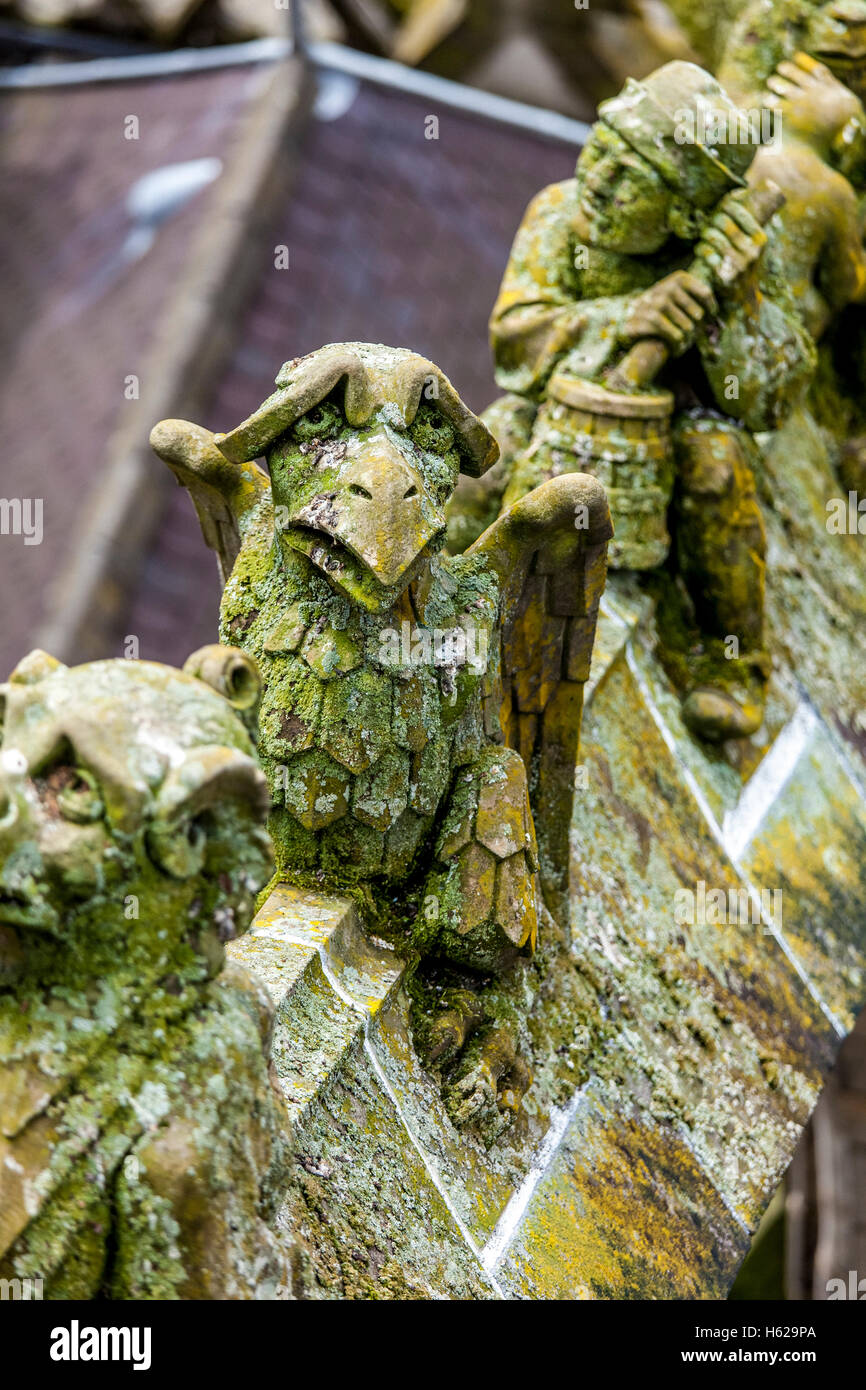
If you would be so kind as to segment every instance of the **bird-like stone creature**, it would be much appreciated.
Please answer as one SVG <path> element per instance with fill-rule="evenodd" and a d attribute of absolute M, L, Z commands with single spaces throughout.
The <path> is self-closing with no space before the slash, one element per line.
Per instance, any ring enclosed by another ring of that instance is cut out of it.
<path fill-rule="evenodd" d="M 548 910 L 563 914 L 567 898 L 568 838 L 581 714 L 611 528 L 603 487 L 579 473 L 552 480 L 520 500 L 461 556 L 444 558 L 445 508 L 461 473 L 478 476 L 495 462 L 498 446 L 437 366 L 408 350 L 351 342 L 331 345 L 281 367 L 276 390 L 252 416 L 227 434 L 214 434 L 184 421 L 164 421 L 153 430 L 151 444 L 193 495 L 206 540 L 217 551 L 224 580 L 220 633 L 256 659 L 264 677 L 259 752 L 270 783 L 277 880 L 355 896 L 370 927 L 445 965 L 416 1029 L 431 1059 L 451 1072 L 446 1092 L 454 1119 L 499 1126 L 503 1111 L 518 1105 L 529 1079 L 511 1030 L 491 1016 L 484 987 L 534 949 L 538 919 L 538 875 Z M 473 1063 L 462 1071 L 463 1048 L 474 1032 Z"/>

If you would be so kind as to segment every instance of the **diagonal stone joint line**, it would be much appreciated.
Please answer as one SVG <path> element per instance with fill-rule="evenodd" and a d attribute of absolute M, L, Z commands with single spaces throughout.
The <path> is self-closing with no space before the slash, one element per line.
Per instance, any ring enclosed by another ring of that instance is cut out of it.
<path fill-rule="evenodd" d="M 626 659 L 646 707 L 700 810 L 714 839 L 747 890 L 763 924 L 765 934 L 774 938 L 805 987 L 840 1039 L 846 1037 L 848 1031 L 830 1008 L 789 943 L 766 912 L 759 893 L 737 855 L 732 850 L 731 843 L 717 820 L 706 796 L 694 775 L 679 753 L 674 736 L 657 706 L 645 677 L 638 665 L 631 640 L 626 647 Z M 800 736 L 799 729 L 806 726 L 807 716 L 804 712 L 797 732 L 789 738 L 783 757 L 787 759 Z M 821 722 L 813 710 L 808 710 L 808 717 L 813 720 L 812 730 Z M 799 706 L 797 713 L 779 737 L 794 725 L 800 712 Z M 789 778 L 785 776 L 779 785 L 779 792 Z M 771 802 L 761 812 L 764 818 Z M 758 832 L 756 824 L 750 836 Z M 780 772 L 786 766 L 782 762 Z M 758 802 L 764 794 L 759 793 Z"/>
<path fill-rule="evenodd" d="M 552 1109 L 550 1125 L 533 1158 L 527 1175 L 504 1209 L 490 1237 L 481 1252 L 481 1262 L 486 1270 L 492 1273 L 500 1262 L 517 1231 L 521 1220 L 538 1185 L 549 1169 L 558 1151 L 560 1144 L 585 1097 L 585 1088 L 579 1088 L 566 1106 Z"/>
<path fill-rule="evenodd" d="M 455 1205 L 439 1171 L 435 1158 L 427 1152 L 398 1099 L 375 1047 L 370 1031 L 374 1011 L 364 1005 L 343 988 L 333 961 L 329 958 L 326 943 L 319 943 L 317 949 L 322 970 L 326 980 L 337 996 L 362 1019 L 365 1052 L 382 1089 L 389 1099 L 400 1122 L 418 1155 L 431 1182 L 438 1193 L 462 1237 L 497 1296 L 505 1300 L 507 1296 L 483 1260 L 481 1250 Z"/>
<path fill-rule="evenodd" d="M 773 936 L 801 981 L 840 1038 L 848 1031 L 834 1015 L 787 941 L 764 910 L 760 895 L 740 860 L 790 780 L 799 759 L 816 729 L 826 727 L 806 696 L 801 699 L 793 715 L 742 792 L 736 806 L 726 814 L 720 825 L 701 786 L 679 753 L 674 736 L 657 705 L 629 641 L 624 644 L 627 664 L 647 709 L 717 845 L 731 865 L 758 910 L 766 934 Z M 497 1298 L 508 1299 L 495 1274 L 514 1239 L 534 1193 L 551 1168 L 565 1136 L 586 1097 L 586 1087 L 578 1088 L 566 1105 L 552 1110 L 548 1129 L 536 1149 L 524 1179 L 508 1201 L 486 1243 L 480 1247 L 452 1199 L 434 1156 L 429 1153 L 401 1104 L 375 1046 L 370 1026 L 376 1012 L 346 990 L 339 977 L 339 965 L 329 954 L 325 941 L 316 945 L 323 975 L 339 999 L 363 1020 L 363 1048 L 380 1085 L 449 1215 Z M 736 1222 L 746 1231 L 746 1224 L 717 1186 L 699 1155 L 692 1148 L 688 1134 L 680 1134 L 704 1175 Z M 847 765 L 846 774 L 859 793 L 861 789 Z M 835 749 L 837 742 L 827 730 Z"/>
<path fill-rule="evenodd" d="M 738 1211 L 724 1191 L 717 1185 L 708 1172 L 700 1154 L 694 1144 L 691 1132 L 686 1124 L 681 1122 L 676 1125 L 677 1133 L 684 1146 L 689 1152 L 697 1165 L 707 1178 L 727 1212 L 747 1236 L 751 1236 L 752 1232 L 748 1223 Z"/>
<path fill-rule="evenodd" d="M 801 756 L 820 723 L 817 713 L 808 703 L 801 700 L 788 724 L 780 731 L 772 746 L 742 790 L 736 806 L 724 815 L 722 832 L 726 850 L 732 862 L 738 862 L 762 826 L 767 815 L 791 779 Z"/>
<path fill-rule="evenodd" d="M 759 909 L 765 932 L 771 933 L 837 1033 L 844 1037 L 845 1030 L 821 998 L 798 960 L 765 913 L 759 894 L 744 870 L 739 858 L 792 775 L 797 761 L 820 720 L 808 704 L 803 701 L 748 785 L 730 822 L 720 826 L 701 787 L 680 756 L 674 737 L 655 703 L 635 659 L 631 640 L 625 644 L 626 659 L 648 710 L 715 839 Z M 585 1098 L 585 1088 L 578 1089 L 567 1106 L 553 1112 L 549 1129 L 537 1149 L 525 1179 L 509 1201 L 480 1255 L 484 1266 L 492 1272 L 499 1265 L 513 1239 L 536 1188 L 549 1170 L 567 1130 Z M 728 1212 L 745 1232 L 749 1226 L 717 1186 L 685 1133 L 681 1137 Z M 611 607 L 614 618 L 624 622 L 616 608 Z"/>

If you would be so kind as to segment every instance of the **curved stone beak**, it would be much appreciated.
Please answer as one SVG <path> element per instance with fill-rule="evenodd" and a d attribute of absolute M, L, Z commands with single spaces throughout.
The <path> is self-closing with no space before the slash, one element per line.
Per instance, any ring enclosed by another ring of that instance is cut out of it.
<path fill-rule="evenodd" d="M 379 432 L 360 443 L 341 472 L 337 490 L 317 495 L 289 516 L 287 522 L 317 530 L 346 548 L 386 588 L 392 588 L 402 580 L 429 542 L 446 528 L 445 513 L 430 492 L 421 473 L 411 465 L 384 432 Z"/>

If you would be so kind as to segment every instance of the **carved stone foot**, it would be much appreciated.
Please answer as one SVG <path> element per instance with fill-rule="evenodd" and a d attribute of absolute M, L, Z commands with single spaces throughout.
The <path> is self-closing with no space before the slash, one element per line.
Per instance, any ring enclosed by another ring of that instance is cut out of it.
<path fill-rule="evenodd" d="M 448 1066 L 460 1053 L 471 1035 L 483 1021 L 483 1008 L 478 995 L 470 989 L 452 989 L 444 992 L 442 1000 L 443 1007 L 431 1024 L 425 1053 L 428 1064 L 432 1066 Z"/>
<path fill-rule="evenodd" d="M 525 1060 L 517 1053 L 510 1028 L 498 1025 L 470 1045 L 457 1077 L 446 1090 L 446 1105 L 453 1122 L 458 1128 L 475 1125 L 488 1145 L 512 1124 L 521 1107 L 523 1097 L 531 1082 L 531 1073 Z"/>
<path fill-rule="evenodd" d="M 728 739 L 748 738 L 758 731 L 763 721 L 769 663 L 769 658 L 761 651 L 734 661 L 717 663 L 720 678 L 701 681 L 692 688 L 683 701 L 682 708 L 683 721 L 693 734 L 710 742 L 721 742 Z"/>
<path fill-rule="evenodd" d="M 710 742 L 721 742 L 725 740 L 750 737 L 759 729 L 763 719 L 764 704 L 749 697 L 739 699 L 730 691 L 709 687 L 704 687 L 692 691 L 683 702 L 682 709 L 683 721 L 692 733 Z"/>

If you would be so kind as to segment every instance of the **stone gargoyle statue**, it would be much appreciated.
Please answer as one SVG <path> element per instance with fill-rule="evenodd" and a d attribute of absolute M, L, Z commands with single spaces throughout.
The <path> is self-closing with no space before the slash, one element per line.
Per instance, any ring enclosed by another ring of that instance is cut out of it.
<path fill-rule="evenodd" d="M 503 462 L 492 479 L 462 485 L 449 519 L 449 546 L 459 551 L 481 525 L 542 481 L 573 468 L 594 474 L 607 488 L 616 531 L 610 567 L 646 574 L 658 597 L 659 654 L 680 695 L 683 721 L 695 735 L 713 742 L 749 737 L 761 727 L 770 663 L 764 632 L 766 538 L 755 483 L 756 436 L 777 429 L 808 386 L 816 354 L 788 284 L 773 218 L 783 197 L 768 181 L 760 190 L 746 187 L 757 145 L 743 137 L 739 111 L 716 79 L 694 64 L 675 60 L 603 103 L 573 178 L 543 189 L 529 206 L 515 240 L 490 322 L 497 381 L 507 393 L 484 415 L 502 444 Z"/>
<path fill-rule="evenodd" d="M 224 581 L 220 633 L 258 661 L 264 678 L 259 752 L 270 783 L 277 880 L 356 897 L 368 926 L 436 968 L 416 971 L 416 1035 L 428 1057 L 445 1071 L 446 1098 L 455 1121 L 497 1127 L 519 1103 L 529 1079 L 510 1026 L 495 1014 L 496 990 L 483 988 L 535 948 L 538 874 L 548 910 L 566 912 L 568 841 L 582 705 L 611 528 L 604 490 L 580 474 L 553 480 L 524 497 L 459 557 L 444 559 L 445 507 L 461 473 L 478 476 L 496 460 L 498 446 L 437 366 L 408 350 L 352 342 L 328 346 L 282 366 L 275 391 L 251 417 L 225 435 L 172 419 L 155 426 L 150 442 L 193 496 L 205 538 L 218 555 Z"/>
<path fill-rule="evenodd" d="M 224 962 L 224 942 L 245 931 L 274 861 L 266 832 L 267 786 L 242 719 L 253 714 L 261 685 L 253 663 L 241 652 L 210 646 L 189 659 L 184 672 L 146 661 L 106 660 L 69 669 L 39 650 L 24 658 L 0 692 L 3 715 L 0 755 L 0 1276 L 51 1298 L 264 1298 L 292 1285 L 297 1270 L 294 1241 L 278 1237 L 269 1223 L 290 1171 L 287 1116 L 267 1060 L 272 1006 L 262 987 L 240 968 Z"/>
<path fill-rule="evenodd" d="M 749 180 L 768 175 L 780 186 L 787 200 L 779 215 L 781 262 L 805 322 L 819 346 L 819 362 L 804 414 L 797 413 L 778 445 L 781 470 L 791 447 L 808 450 L 813 473 L 827 475 L 827 460 L 847 491 L 866 492 L 866 413 L 862 383 L 866 336 L 866 253 L 863 246 L 861 209 L 866 177 L 866 0 L 722 0 L 699 5 L 692 0 L 670 0 L 670 7 L 707 64 L 740 107 L 772 116 L 777 139 L 755 157 Z"/>

